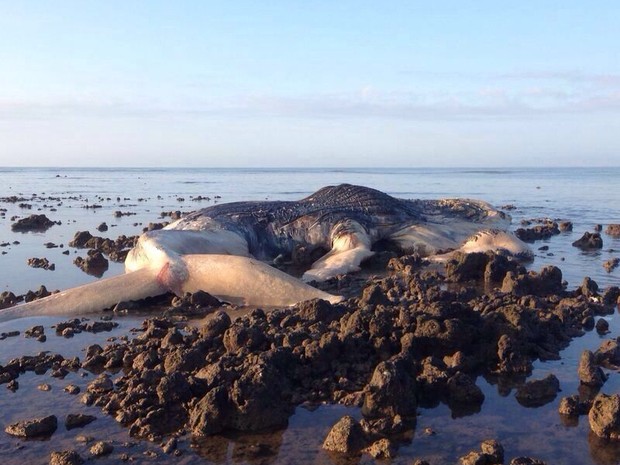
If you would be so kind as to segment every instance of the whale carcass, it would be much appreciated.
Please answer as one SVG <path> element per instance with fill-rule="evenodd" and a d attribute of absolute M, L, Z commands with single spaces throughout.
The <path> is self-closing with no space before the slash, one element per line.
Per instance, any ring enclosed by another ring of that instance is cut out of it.
<path fill-rule="evenodd" d="M 483 201 L 466 199 L 416 200 L 399 199 L 369 187 L 342 184 L 325 187 L 298 201 L 253 201 L 218 204 L 194 212 L 160 230 L 147 232 L 140 236 L 135 247 L 129 252 L 125 263 L 126 273 L 60 292 L 46 298 L 0 311 L 0 320 L 35 314 L 79 314 L 101 310 L 122 301 L 137 300 L 172 291 L 178 295 L 202 290 L 229 302 L 242 305 L 287 306 L 305 300 L 319 298 L 335 302 L 342 299 L 305 284 L 311 281 L 322 281 L 334 276 L 359 270 L 361 262 L 373 255 L 373 245 L 384 240 L 403 250 L 440 260 L 448 257 L 447 252 L 458 250 L 470 252 L 502 249 L 516 256 L 530 254 L 526 245 L 509 232 L 510 217 Z M 270 266 L 269 262 L 289 258 L 302 248 L 306 253 L 325 251 L 299 279 Z"/>

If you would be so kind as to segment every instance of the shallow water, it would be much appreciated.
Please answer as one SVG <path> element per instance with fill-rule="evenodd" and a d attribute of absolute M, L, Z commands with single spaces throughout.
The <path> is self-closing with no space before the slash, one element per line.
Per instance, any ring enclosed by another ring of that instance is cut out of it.
<path fill-rule="evenodd" d="M 497 206 L 514 204 L 518 209 L 510 211 L 515 228 L 521 219 L 545 217 L 572 220 L 575 230 L 535 244 L 536 260 L 529 266 L 535 270 L 549 263 L 560 267 L 571 288 L 579 285 L 584 276 L 590 276 L 602 287 L 620 284 L 620 269 L 607 274 L 601 264 L 620 253 L 620 241 L 603 234 L 603 251 L 583 253 L 570 244 L 596 224 L 620 223 L 620 184 L 620 169 L 494 170 L 454 169 L 314 170 L 100 169 L 0 169 L 0 209 L 6 208 L 6 215 L 0 218 L 0 243 L 11 244 L 0 248 L 0 289 L 22 293 L 43 284 L 50 289 L 62 289 L 93 280 L 71 262 L 85 251 L 66 247 L 78 229 L 114 239 L 120 234 L 135 235 L 150 222 L 162 221 L 160 212 L 176 210 L 187 212 L 219 202 L 247 199 L 298 199 L 325 185 L 346 182 L 368 185 L 405 198 L 470 197 L 485 199 Z M 497 438 L 505 447 L 507 460 L 518 455 L 531 455 L 555 464 L 620 464 L 620 446 L 593 439 L 585 416 L 574 426 L 564 425 L 556 410 L 561 396 L 577 393 L 576 365 L 583 349 L 596 350 L 602 337 L 592 331 L 566 348 L 560 361 L 537 362 L 532 378 L 540 378 L 552 371 L 560 380 L 563 392 L 551 403 L 536 409 L 521 407 L 514 398 L 514 390 L 506 392 L 481 377 L 476 380 L 486 397 L 480 412 L 455 419 L 447 406 L 419 410 L 418 424 L 408 443 L 402 446 L 394 463 L 411 463 L 412 458 L 426 458 L 431 464 L 452 463 L 471 450 L 477 450 L 482 439 Z M 133 441 L 121 427 L 97 409 L 84 406 L 61 389 L 71 382 L 85 386 L 92 377 L 69 374 L 64 381 L 46 375 L 27 374 L 19 377 L 20 388 L 15 394 L 0 386 L 0 421 L 3 426 L 16 420 L 55 412 L 61 423 L 50 441 L 21 441 L 0 432 L 0 457 L 4 463 L 47 463 L 49 451 L 76 446 L 86 457 L 87 446 L 77 446 L 73 438 L 77 433 L 115 441 L 117 447 L 111 459 L 128 452 L 139 463 L 166 462 L 158 445 L 142 443 L 127 448 L 121 443 Z M 359 411 L 338 406 L 323 406 L 313 411 L 299 406 L 285 431 L 253 435 L 216 437 L 192 443 L 188 437 L 180 442 L 184 454 L 173 461 L 194 464 L 199 456 L 203 463 L 328 463 L 336 460 L 319 449 L 329 427 L 345 413 L 360 417 Z M 83 348 L 94 343 L 104 344 L 109 336 L 127 334 L 142 319 L 126 317 L 117 319 L 121 326 L 111 333 L 79 334 L 70 340 L 56 335 L 50 327 L 63 318 L 31 318 L 0 324 L 0 332 L 24 329 L 43 323 L 49 340 L 43 344 L 20 336 L 0 340 L 0 365 L 17 356 L 47 350 L 68 356 L 81 355 Z M 45 213 L 51 220 L 63 222 L 42 233 L 13 233 L 10 228 L 12 216 L 25 217 L 33 213 Z M 92 413 L 99 419 L 82 429 L 65 431 L 61 421 L 66 412 Z M 27 267 L 26 261 L 29 257 L 46 257 L 57 266 L 55 272 Z M 619 392 L 619 376 L 613 372 L 602 390 L 608 393 Z M 618 315 L 608 317 L 611 331 L 604 339 L 620 335 Z M 106 276 L 122 272 L 122 265 L 111 263 Z M 52 384 L 51 392 L 40 392 L 36 386 L 44 382 Z M 95 227 L 105 221 L 111 229 L 100 234 Z M 13 204 L 3 199 L 16 195 L 27 199 Z M 115 218 L 116 210 L 137 214 Z M 47 242 L 62 244 L 62 248 L 45 248 Z M 353 463 L 372 463 L 366 455 Z M 199 194 L 212 200 L 193 201 Z M 432 436 L 423 432 L 427 427 L 436 432 Z M 158 453 L 159 458 L 143 454 L 149 451 Z M 20 207 L 20 202 L 32 205 L 31 209 Z M 537 250 L 542 245 L 549 245 L 548 251 Z M 97 204 L 100 208 L 83 208 Z"/>

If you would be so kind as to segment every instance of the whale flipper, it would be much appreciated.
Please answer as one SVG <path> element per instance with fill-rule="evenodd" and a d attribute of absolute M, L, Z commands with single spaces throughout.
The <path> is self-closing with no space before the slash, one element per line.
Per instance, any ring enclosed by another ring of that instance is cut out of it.
<path fill-rule="evenodd" d="M 216 255 L 212 254 L 198 255 L 191 254 L 181 257 L 186 269 L 187 277 L 181 285 L 182 292 L 194 292 L 198 290 L 203 290 L 225 301 L 240 305 L 273 306 L 290 306 L 302 301 L 314 299 L 321 299 L 336 303 L 342 300 L 342 296 L 335 296 L 308 285 L 298 279 L 255 259 L 231 255 Z"/>
<path fill-rule="evenodd" d="M 93 282 L 53 294 L 47 297 L 12 307 L 0 310 L 0 321 L 4 321 L 27 316 L 78 315 L 97 312 L 115 305 L 122 301 L 138 300 L 163 294 L 168 290 L 158 281 L 156 272 L 150 268 L 144 268 L 139 270 Z"/>
<path fill-rule="evenodd" d="M 375 254 L 371 249 L 372 240 L 362 225 L 355 221 L 351 220 L 347 220 L 336 224 L 331 231 L 331 250 L 312 264 L 311 268 L 304 273 L 302 279 L 307 282 L 314 280 L 317 281 L 324 281 L 339 274 L 343 274 L 360 270 L 360 266 L 363 260 Z"/>

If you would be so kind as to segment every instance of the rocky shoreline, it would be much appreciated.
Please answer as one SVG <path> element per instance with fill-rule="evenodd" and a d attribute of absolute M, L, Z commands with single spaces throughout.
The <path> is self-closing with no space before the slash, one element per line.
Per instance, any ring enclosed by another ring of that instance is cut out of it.
<path fill-rule="evenodd" d="M 49 354 L 14 359 L 0 369 L 0 382 L 14 387 L 24 371 L 65 373 L 82 369 L 98 375 L 80 396 L 81 403 L 93 405 L 125 427 L 133 437 L 164 444 L 189 435 L 198 437 L 234 431 L 245 433 L 285 427 L 296 406 L 332 403 L 361 408 L 361 422 L 344 415 L 325 437 L 323 447 L 336 456 L 355 457 L 365 453 L 374 458 L 397 457 L 399 447 L 410 442 L 419 409 L 445 403 L 456 417 L 479 412 L 485 396 L 475 382 L 480 375 L 507 389 L 517 388 L 516 400 L 526 407 L 542 406 L 557 397 L 560 387 L 556 376 L 525 382 L 535 360 L 555 360 L 571 340 L 594 328 L 605 332 L 601 317 L 616 311 L 620 290 L 615 286 L 601 291 L 588 277 L 577 290 L 566 291 L 559 268 L 546 266 L 538 272 L 528 272 L 519 263 L 501 255 L 475 254 L 457 256 L 440 269 L 427 266 L 418 256 L 393 257 L 387 253 L 384 277 L 344 277 L 322 284 L 326 290 L 343 292 L 350 298 L 338 306 L 322 301 L 305 302 L 289 309 L 253 310 L 237 319 L 205 293 L 159 301 L 169 315 L 145 320 L 138 336 L 87 347 L 82 360 Z M 620 431 L 618 398 L 596 396 L 596 382 L 587 399 L 570 395 L 561 401 L 561 415 L 589 415 L 593 430 L 602 437 L 615 438 Z M 580 380 L 595 378 L 600 365 L 620 364 L 620 350 L 610 342 L 580 366 Z M 461 463 L 504 463 L 500 445 L 482 439 L 481 449 L 461 458 Z M 77 320 L 56 326 L 62 331 L 90 330 Z M 208 315 L 200 326 L 187 325 L 187 315 Z M 544 463 L 514 456 L 509 463 Z M 57 453 L 53 463 L 79 463 L 65 460 Z"/>

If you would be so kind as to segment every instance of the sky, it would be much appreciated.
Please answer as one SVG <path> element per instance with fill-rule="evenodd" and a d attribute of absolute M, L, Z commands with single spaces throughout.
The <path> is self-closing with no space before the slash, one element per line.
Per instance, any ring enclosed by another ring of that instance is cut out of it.
<path fill-rule="evenodd" d="M 620 2 L 603 0 L 591 2 L 567 0 L 475 1 L 325 1 L 93 0 L 0 0 L 0 166 L 377 167 L 620 166 Z"/>

